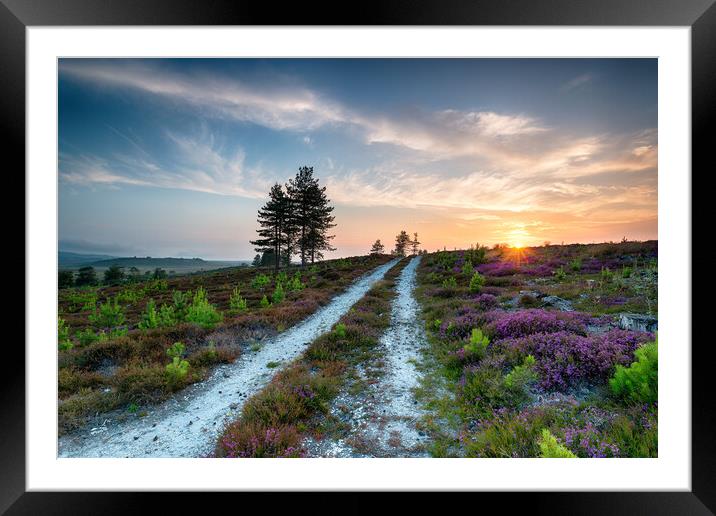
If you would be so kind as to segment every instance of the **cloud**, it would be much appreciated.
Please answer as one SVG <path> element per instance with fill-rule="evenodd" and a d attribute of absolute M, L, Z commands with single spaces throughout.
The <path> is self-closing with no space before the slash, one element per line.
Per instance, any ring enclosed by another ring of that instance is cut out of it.
<path fill-rule="evenodd" d="M 322 98 L 312 91 L 294 84 L 291 88 L 267 87 L 255 87 L 236 79 L 218 76 L 197 77 L 172 71 L 144 62 L 118 62 L 71 60 L 62 60 L 59 67 L 60 75 L 107 86 L 128 88 L 155 95 L 201 110 L 212 116 L 253 123 L 278 130 L 313 130 L 326 124 L 346 122 L 346 117 L 339 105 Z"/>
<path fill-rule="evenodd" d="M 165 133 L 165 139 L 170 149 L 165 159 L 159 160 L 135 142 L 137 152 L 119 152 L 103 157 L 81 154 L 59 153 L 59 174 L 62 181 L 75 185 L 96 186 L 135 185 L 188 190 L 223 195 L 233 195 L 252 198 L 262 198 L 270 183 L 270 178 L 262 176 L 255 171 L 246 171 L 244 165 L 245 155 L 243 149 L 237 146 L 226 149 L 216 141 L 215 135 L 205 128 L 194 137 L 172 132 Z"/>
<path fill-rule="evenodd" d="M 595 77 L 590 73 L 584 73 L 570 80 L 561 86 L 561 90 L 566 92 L 576 89 L 593 81 Z"/>

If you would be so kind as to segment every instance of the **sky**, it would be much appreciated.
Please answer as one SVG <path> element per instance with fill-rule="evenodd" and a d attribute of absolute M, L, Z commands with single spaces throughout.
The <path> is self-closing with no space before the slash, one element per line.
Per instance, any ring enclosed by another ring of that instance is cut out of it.
<path fill-rule="evenodd" d="M 311 166 L 335 207 L 335 257 L 366 254 L 377 238 L 390 249 L 399 230 L 415 233 L 426 250 L 465 248 L 476 243 L 522 245 L 657 239 L 657 59 L 405 59 L 60 59 L 58 102 L 59 250 L 125 256 L 170 256 L 249 260 L 256 254 L 249 241 L 256 236 L 256 215 L 274 182 L 286 183 L 303 166 Z"/>

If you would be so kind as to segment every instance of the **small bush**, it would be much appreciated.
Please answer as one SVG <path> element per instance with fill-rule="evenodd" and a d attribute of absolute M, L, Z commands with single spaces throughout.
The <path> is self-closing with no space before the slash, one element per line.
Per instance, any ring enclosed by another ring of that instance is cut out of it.
<path fill-rule="evenodd" d="M 196 324 L 206 329 L 210 329 L 223 319 L 223 316 L 218 312 L 214 306 L 209 303 L 204 289 L 200 286 L 194 296 L 192 303 L 187 312 L 186 321 Z"/>
<path fill-rule="evenodd" d="M 306 285 L 301 282 L 301 275 L 300 271 L 296 271 L 292 279 L 288 282 L 287 287 L 289 291 L 300 291 L 304 289 Z"/>
<path fill-rule="evenodd" d="M 539 444 L 541 452 L 541 457 L 546 458 L 576 458 L 576 455 L 573 453 L 563 445 L 559 443 L 547 428 L 542 430 L 541 438 Z"/>
<path fill-rule="evenodd" d="M 443 288 L 448 289 L 456 288 L 457 284 L 456 280 L 454 276 L 450 276 L 449 278 L 443 280 L 442 285 Z"/>
<path fill-rule="evenodd" d="M 469 343 L 463 348 L 470 353 L 475 355 L 479 358 L 483 357 L 490 342 L 488 337 L 484 335 L 481 329 L 477 328 L 472 330 Z"/>
<path fill-rule="evenodd" d="M 614 376 L 609 381 L 610 388 L 615 395 L 629 401 L 647 403 L 657 402 L 658 396 L 658 347 L 657 340 L 640 346 L 635 352 L 635 361 L 628 367 L 617 365 Z"/>
<path fill-rule="evenodd" d="M 73 345 L 69 338 L 69 328 L 63 318 L 58 317 L 58 347 L 60 351 L 64 351 L 72 349 Z"/>
<path fill-rule="evenodd" d="M 470 277 L 473 275 L 474 269 L 472 262 L 468 259 L 464 262 L 464 264 L 462 268 L 462 274 L 465 276 Z"/>
<path fill-rule="evenodd" d="M 159 327 L 170 327 L 175 325 L 178 321 L 175 310 L 174 306 L 170 305 L 163 304 L 160 308 L 159 312 L 157 316 L 157 322 Z"/>
<path fill-rule="evenodd" d="M 267 308 L 271 306 L 271 304 L 268 300 L 266 295 L 264 295 L 261 300 L 260 303 L 260 307 L 263 308 Z"/>
<path fill-rule="evenodd" d="M 182 358 L 185 348 L 182 342 L 175 342 L 171 347 L 167 349 L 167 354 L 173 361 L 165 366 L 168 384 L 173 388 L 179 386 L 188 373 L 190 363 Z"/>
<path fill-rule="evenodd" d="M 232 310 L 239 312 L 247 310 L 247 303 L 246 299 L 241 296 L 240 288 L 235 287 L 231 293 L 229 303 Z"/>
<path fill-rule="evenodd" d="M 577 258 L 573 259 L 575 260 L 570 261 L 569 266 L 571 270 L 576 272 L 580 271 L 582 267 L 582 263 L 581 259 Z"/>
<path fill-rule="evenodd" d="M 252 288 L 262 290 L 270 283 L 271 279 L 267 275 L 263 274 L 258 274 L 252 281 Z"/>
<path fill-rule="evenodd" d="M 566 273 L 563 266 L 558 267 L 560 268 L 554 270 L 553 273 L 554 277 L 559 281 L 563 281 L 566 277 Z"/>
<path fill-rule="evenodd" d="M 145 311 L 142 315 L 142 318 L 138 325 L 139 329 L 149 329 L 158 327 L 158 316 L 155 303 L 153 299 L 151 299 L 147 302 Z"/>
<path fill-rule="evenodd" d="M 80 346 L 86 346 L 98 341 L 99 339 L 98 335 L 90 328 L 85 328 L 87 329 L 75 333 L 75 337 L 78 341 Z"/>
<path fill-rule="evenodd" d="M 342 323 L 337 323 L 334 329 L 335 334 L 340 338 L 345 338 L 346 336 L 346 325 Z"/>
<path fill-rule="evenodd" d="M 185 321 L 191 304 L 192 293 L 189 291 L 183 292 L 174 290 L 173 295 L 173 309 L 175 318 L 177 322 L 181 322 Z"/>
<path fill-rule="evenodd" d="M 479 272 L 475 271 L 471 278 L 469 288 L 471 293 L 479 293 L 481 290 L 485 282 L 485 278 Z"/>
<path fill-rule="evenodd" d="M 96 327 L 105 328 L 109 328 L 119 326 L 124 323 L 125 317 L 122 308 L 118 303 L 116 296 L 114 301 L 108 300 L 106 302 L 100 303 L 99 310 L 89 316 L 89 321 L 93 323 Z"/>
<path fill-rule="evenodd" d="M 277 283 L 274 291 L 272 297 L 272 303 L 275 304 L 280 304 L 285 298 L 285 294 L 281 283 Z"/>
<path fill-rule="evenodd" d="M 522 364 L 514 367 L 511 372 L 505 376 L 505 386 L 516 394 L 520 395 L 524 395 L 531 384 L 538 380 L 538 376 L 534 369 L 535 367 L 535 358 L 531 355 L 527 355 Z"/>

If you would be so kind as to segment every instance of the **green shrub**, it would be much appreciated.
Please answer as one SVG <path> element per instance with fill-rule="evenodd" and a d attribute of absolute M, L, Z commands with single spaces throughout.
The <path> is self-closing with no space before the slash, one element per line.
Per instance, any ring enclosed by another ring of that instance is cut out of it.
<path fill-rule="evenodd" d="M 626 266 L 624 268 L 623 266 L 621 273 L 622 277 L 626 279 L 627 278 L 631 277 L 633 271 L 632 267 Z"/>
<path fill-rule="evenodd" d="M 475 355 L 479 360 L 483 357 L 490 342 L 488 336 L 483 334 L 482 329 L 476 328 L 472 330 L 470 339 L 469 343 L 464 346 L 464 349 L 470 353 Z"/>
<path fill-rule="evenodd" d="M 264 295 L 261 300 L 260 303 L 261 308 L 267 308 L 271 306 L 271 304 L 268 300 L 266 295 Z"/>
<path fill-rule="evenodd" d="M 472 262 L 468 259 L 464 263 L 462 270 L 462 274 L 469 277 L 473 275 L 474 269 Z"/>
<path fill-rule="evenodd" d="M 582 267 L 582 263 L 581 259 L 577 258 L 576 258 L 571 261 L 569 265 L 570 269 L 576 272 L 580 271 Z"/>
<path fill-rule="evenodd" d="M 91 310 L 95 309 L 97 298 L 96 291 L 88 287 L 83 288 L 85 289 L 73 291 L 68 297 L 69 304 L 68 309 L 69 312 L 77 312 L 81 310 Z"/>
<path fill-rule="evenodd" d="M 301 275 L 300 271 L 296 271 L 292 279 L 288 282 L 287 287 L 289 291 L 299 291 L 305 288 L 305 284 L 301 283 Z"/>
<path fill-rule="evenodd" d="M 186 376 L 190 365 L 188 361 L 183 359 L 182 358 L 185 348 L 182 342 L 175 342 L 171 347 L 167 349 L 167 354 L 173 361 L 165 366 L 168 383 L 169 383 L 170 387 L 177 387 Z"/>
<path fill-rule="evenodd" d="M 281 271 L 277 274 L 276 279 L 276 283 L 278 284 L 279 283 L 284 284 L 287 282 L 288 278 L 287 274 L 285 271 Z"/>
<path fill-rule="evenodd" d="M 169 327 L 173 326 L 178 323 L 177 319 L 174 306 L 170 305 L 163 304 L 160 308 L 157 321 L 159 327 Z"/>
<path fill-rule="evenodd" d="M 117 301 L 121 303 L 134 303 L 140 300 L 144 297 L 145 293 L 144 289 L 131 288 L 127 288 L 118 293 L 116 297 Z"/>
<path fill-rule="evenodd" d="M 77 332 L 75 336 L 81 346 L 86 346 L 91 344 L 99 340 L 98 335 L 90 328 L 86 328 L 85 330 Z"/>
<path fill-rule="evenodd" d="M 345 338 L 346 336 L 346 325 L 342 323 L 337 323 L 334 329 L 335 334 L 340 338 Z"/>
<path fill-rule="evenodd" d="M 658 396 L 658 340 L 646 343 L 635 351 L 635 361 L 628 367 L 618 365 L 614 375 L 609 381 L 610 388 L 615 395 L 629 401 L 647 403 L 657 402 Z"/>
<path fill-rule="evenodd" d="M 64 351 L 72 349 L 73 345 L 69 338 L 69 328 L 63 318 L 58 317 L 58 350 Z"/>
<path fill-rule="evenodd" d="M 563 445 L 559 443 L 547 428 L 542 430 L 541 438 L 539 442 L 539 446 L 541 451 L 541 457 L 546 458 L 576 458 L 576 455 L 573 453 Z"/>
<path fill-rule="evenodd" d="M 281 283 L 277 283 L 274 291 L 272 297 L 272 303 L 275 304 L 280 304 L 285 298 L 285 294 L 282 286 Z"/>
<path fill-rule="evenodd" d="M 565 279 L 566 277 L 566 273 L 563 266 L 560 266 L 559 268 L 553 271 L 553 274 L 557 280 L 561 281 Z"/>
<path fill-rule="evenodd" d="M 521 396 L 525 394 L 530 385 L 538 379 L 538 376 L 534 369 L 535 363 L 535 358 L 531 355 L 527 355 L 522 364 L 514 367 L 505 377 L 505 386 L 515 394 Z"/>
<path fill-rule="evenodd" d="M 240 289 L 236 286 L 231 293 L 229 303 L 232 310 L 239 312 L 247 310 L 247 301 L 241 295 Z"/>
<path fill-rule="evenodd" d="M 99 308 L 99 312 L 95 311 L 95 313 L 89 316 L 89 320 L 97 327 L 109 328 L 119 326 L 124 323 L 125 317 L 122 308 L 118 303 L 116 296 L 113 302 L 109 300 L 100 304 Z"/>
<path fill-rule="evenodd" d="M 208 301 L 205 290 L 200 286 L 193 298 L 192 303 L 187 312 L 186 321 L 202 326 L 203 328 L 210 329 L 223 319 L 222 314 L 212 305 Z"/>
<path fill-rule="evenodd" d="M 158 327 L 158 316 L 155 303 L 153 299 L 151 299 L 147 302 L 145 311 L 142 315 L 142 318 L 138 325 L 139 329 L 149 329 Z"/>
<path fill-rule="evenodd" d="M 181 322 L 185 321 L 191 304 L 192 293 L 189 291 L 183 292 L 176 290 L 173 293 L 173 309 L 174 317 L 177 322 Z"/>
<path fill-rule="evenodd" d="M 263 274 L 258 274 L 252 281 L 252 288 L 262 290 L 269 284 L 271 280 L 267 275 Z"/>
<path fill-rule="evenodd" d="M 457 284 L 456 280 L 454 276 L 450 276 L 449 278 L 443 280 L 442 285 L 443 288 L 447 289 L 456 288 Z"/>
<path fill-rule="evenodd" d="M 475 271 L 471 278 L 469 288 L 470 292 L 477 293 L 481 291 L 483 284 L 484 286 L 485 278 L 479 272 Z"/>

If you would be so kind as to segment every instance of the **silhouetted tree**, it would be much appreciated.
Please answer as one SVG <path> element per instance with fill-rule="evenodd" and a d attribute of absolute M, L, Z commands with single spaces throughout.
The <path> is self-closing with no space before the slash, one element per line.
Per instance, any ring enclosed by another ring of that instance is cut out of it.
<path fill-rule="evenodd" d="M 393 254 L 401 256 L 405 256 L 407 246 L 411 241 L 409 236 L 406 231 L 402 230 L 396 237 L 395 244 L 395 248 Z"/>
<path fill-rule="evenodd" d="M 167 276 L 167 274 L 165 270 L 161 268 L 157 267 L 154 271 L 152 275 L 152 279 L 157 280 L 161 279 L 165 279 Z"/>
<path fill-rule="evenodd" d="M 414 238 L 411 242 L 410 240 L 410 245 L 412 249 L 412 253 L 413 255 L 417 255 L 419 250 L 420 243 L 418 240 L 418 234 L 416 231 L 414 234 Z"/>
<path fill-rule="evenodd" d="M 377 254 L 383 254 L 384 252 L 384 246 L 381 242 L 380 239 L 377 239 L 372 246 L 370 252 L 370 254 L 374 255 Z"/>
<path fill-rule="evenodd" d="M 264 258 L 270 251 L 273 255 L 273 264 L 276 271 L 281 266 L 281 256 L 291 245 L 293 238 L 293 224 L 291 220 L 291 202 L 280 184 L 276 183 L 269 192 L 269 201 L 259 210 L 257 221 L 260 227 L 257 231 L 259 238 L 250 242 L 254 246 L 256 251 L 263 253 Z"/>
<path fill-rule="evenodd" d="M 252 262 L 252 266 L 254 267 L 258 267 L 261 266 L 262 258 L 261 254 L 256 254 Z"/>
<path fill-rule="evenodd" d="M 335 218 L 332 214 L 334 209 L 326 195 L 326 188 L 319 186 L 319 180 L 313 177 L 313 167 L 299 167 L 296 177 L 289 180 L 286 186 L 286 191 L 291 203 L 291 233 L 294 237 L 289 244 L 291 251 L 297 250 L 303 266 L 310 259 L 311 263 L 323 257 L 323 251 L 331 251 L 336 250 L 329 243 L 335 236 L 328 234 L 330 229 L 336 226 L 333 222 Z"/>
<path fill-rule="evenodd" d="M 95 270 L 92 266 L 84 266 L 78 270 L 78 274 L 75 283 L 76 286 L 89 286 L 96 285 L 98 282 Z"/>

